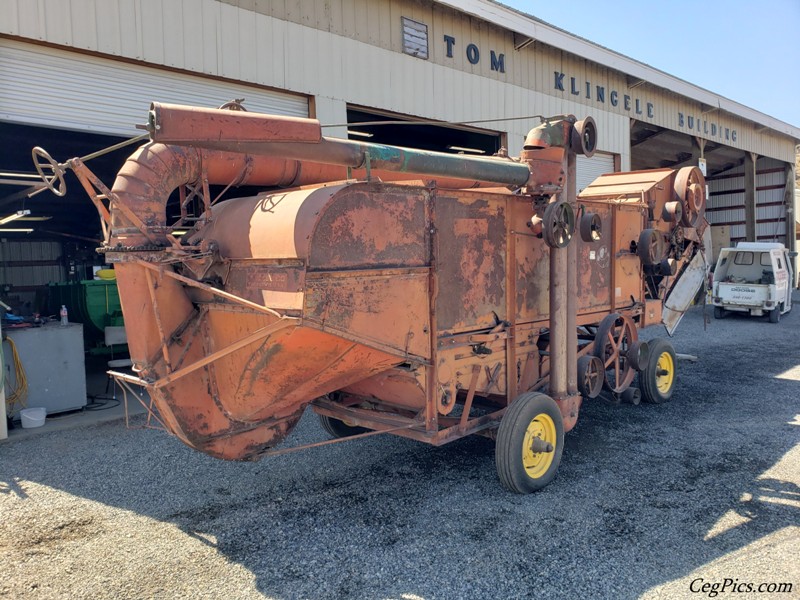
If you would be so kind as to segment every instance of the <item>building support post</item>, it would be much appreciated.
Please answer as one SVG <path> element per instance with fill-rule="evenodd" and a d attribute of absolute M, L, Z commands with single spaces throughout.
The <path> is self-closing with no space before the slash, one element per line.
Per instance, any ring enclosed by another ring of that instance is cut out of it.
<path fill-rule="evenodd" d="M 785 163 L 785 181 L 784 196 L 785 218 L 785 245 L 790 251 L 797 252 L 797 247 L 796 233 L 797 229 L 797 210 L 795 194 L 796 182 L 796 166 L 792 163 Z M 793 269 L 796 286 L 800 287 L 800 279 L 797 272 L 799 262 L 796 256 L 793 260 Z"/>
<path fill-rule="evenodd" d="M 705 159 L 704 152 L 706 143 L 705 139 L 696 136 L 693 138 L 692 151 L 692 160 L 693 164 L 697 164 L 698 159 Z"/>
<path fill-rule="evenodd" d="M 744 200 L 745 216 L 745 233 L 746 241 L 753 242 L 757 241 L 757 219 L 756 204 L 757 200 L 756 185 L 756 167 L 758 155 L 750 152 L 745 152 L 744 173 L 744 180 L 745 196 Z"/>

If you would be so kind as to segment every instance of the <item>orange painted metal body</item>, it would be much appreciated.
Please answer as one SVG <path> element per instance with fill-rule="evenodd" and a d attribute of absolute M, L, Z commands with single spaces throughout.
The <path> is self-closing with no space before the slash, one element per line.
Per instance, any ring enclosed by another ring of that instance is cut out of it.
<path fill-rule="evenodd" d="M 127 162 L 107 196 L 111 199 L 106 256 L 115 266 L 132 359 L 167 428 L 192 447 L 222 459 L 255 459 L 284 439 L 310 403 L 319 414 L 439 445 L 475 432 L 491 436 L 508 405 L 522 392 L 550 386 L 569 430 L 575 424 L 582 399 L 575 386 L 574 357 L 591 351 L 591 343 L 577 341 L 577 328 L 597 325 L 608 313 L 621 312 L 642 325 L 660 321 L 660 299 L 668 290 L 665 276 L 651 289 L 636 246 L 642 230 L 649 227 L 673 236 L 673 227 L 658 217 L 672 198 L 675 173 L 667 170 L 611 181 L 600 194 L 593 185 L 577 200 L 568 197 L 574 162 L 568 146 L 537 149 L 536 141 L 520 157 L 530 170 L 521 194 L 505 188 L 447 189 L 448 182 L 433 178 L 409 183 L 381 181 L 372 170 L 368 181 L 343 180 L 321 163 L 151 143 L 138 150 Z M 576 249 L 550 248 L 531 226 L 531 217 L 559 197 L 599 215 L 604 233 L 600 241 L 571 240 Z M 167 199 L 175 189 L 192 183 L 206 200 L 202 219 L 178 241 L 166 219 Z M 274 191 L 210 205 L 208 184 L 299 185 L 327 181 L 325 185 Z M 575 343 L 551 336 L 557 314 L 572 332 Z M 565 277 L 574 269 L 575 289 L 551 294 L 551 283 Z M 681 246 L 668 244 L 664 255 L 683 264 L 688 258 Z M 313 130 L 302 124 L 293 136 L 314 138 Z M 552 364 L 557 364 L 561 389 L 554 389 Z"/>

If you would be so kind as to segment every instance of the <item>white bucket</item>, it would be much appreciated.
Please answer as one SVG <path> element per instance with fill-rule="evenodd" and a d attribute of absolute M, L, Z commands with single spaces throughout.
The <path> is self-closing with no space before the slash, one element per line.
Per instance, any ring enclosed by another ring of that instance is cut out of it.
<path fill-rule="evenodd" d="M 21 423 L 23 428 L 34 428 L 43 426 L 46 418 L 46 409 L 42 407 L 38 407 L 34 408 L 28 408 L 20 411 Z"/>

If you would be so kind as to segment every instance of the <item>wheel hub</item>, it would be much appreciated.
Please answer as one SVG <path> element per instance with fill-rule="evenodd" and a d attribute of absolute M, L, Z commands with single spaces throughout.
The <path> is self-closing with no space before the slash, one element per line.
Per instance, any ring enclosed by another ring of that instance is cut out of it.
<path fill-rule="evenodd" d="M 549 415 L 540 413 L 529 422 L 523 443 L 523 465 L 529 477 L 535 479 L 543 476 L 548 470 L 553 460 L 556 440 L 556 430 L 555 423 Z"/>

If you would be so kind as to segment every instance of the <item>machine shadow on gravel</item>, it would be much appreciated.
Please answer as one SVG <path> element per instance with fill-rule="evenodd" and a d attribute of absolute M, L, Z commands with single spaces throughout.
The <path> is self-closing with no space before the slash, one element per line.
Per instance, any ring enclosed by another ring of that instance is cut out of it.
<path fill-rule="evenodd" d="M 599 400 L 585 402 L 580 424 L 568 435 L 562 467 L 554 484 L 533 495 L 514 495 L 501 488 L 494 470 L 493 441 L 471 437 L 437 448 L 387 436 L 345 443 L 251 463 L 227 463 L 196 453 L 161 432 L 125 428 L 119 423 L 31 438 L 0 447 L 0 505 L 8 510 L 35 499 L 27 481 L 173 524 L 255 575 L 258 591 L 270 597 L 396 597 L 409 593 L 423 598 L 488 597 L 524 597 L 532 593 L 632 597 L 689 574 L 712 561 L 798 522 L 798 486 L 780 475 L 780 461 L 800 440 L 800 368 L 796 350 L 800 315 L 793 310 L 755 354 L 751 343 L 772 324 L 735 319 L 713 322 L 703 335 L 703 311 L 691 310 L 674 341 L 678 351 L 700 355 L 697 363 L 683 363 L 673 402 L 661 405 L 615 405 Z M 295 440 L 305 443 L 325 437 L 315 417 L 307 412 L 296 431 Z M 15 533 L 8 528 L 0 542 L 16 544 Z M 62 528 L 64 536 L 80 529 Z"/>

